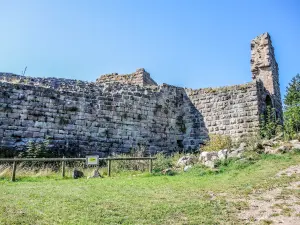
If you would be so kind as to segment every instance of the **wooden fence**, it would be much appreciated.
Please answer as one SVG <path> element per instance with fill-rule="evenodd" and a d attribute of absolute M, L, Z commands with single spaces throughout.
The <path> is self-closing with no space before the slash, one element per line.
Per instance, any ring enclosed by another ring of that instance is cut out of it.
<path fill-rule="evenodd" d="M 17 163 L 20 162 L 61 162 L 62 177 L 65 177 L 65 170 L 66 162 L 71 161 L 86 161 L 86 158 L 0 158 L 0 162 L 12 162 L 13 164 L 12 174 L 11 177 L 11 181 L 15 181 L 17 167 Z M 129 158 L 123 157 L 121 158 L 99 158 L 99 161 L 103 160 L 107 161 L 107 175 L 111 177 L 111 169 L 112 161 L 119 160 L 148 160 L 149 162 L 149 173 L 152 173 L 153 164 L 153 160 L 157 159 L 154 157 L 135 157 Z"/>

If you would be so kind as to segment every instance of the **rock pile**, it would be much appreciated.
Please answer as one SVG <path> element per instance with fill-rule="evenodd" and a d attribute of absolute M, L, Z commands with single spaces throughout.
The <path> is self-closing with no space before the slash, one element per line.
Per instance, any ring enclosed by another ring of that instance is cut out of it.
<path fill-rule="evenodd" d="M 177 163 L 177 167 L 184 167 L 185 172 L 192 168 L 192 165 L 198 162 L 201 164 L 206 166 L 210 168 L 214 168 L 217 161 L 222 160 L 233 158 L 242 158 L 244 153 L 248 147 L 246 143 L 242 142 L 238 148 L 234 148 L 229 150 L 227 149 L 223 149 L 218 151 L 214 151 L 208 152 L 207 151 L 201 152 L 198 161 L 195 156 L 190 155 L 184 156 L 179 159 Z M 272 139 L 274 140 L 266 140 L 261 143 L 254 143 L 254 147 L 259 153 L 272 154 L 277 154 L 286 153 L 292 150 L 298 149 L 300 150 L 300 140 L 292 140 L 288 142 L 279 141 Z"/>

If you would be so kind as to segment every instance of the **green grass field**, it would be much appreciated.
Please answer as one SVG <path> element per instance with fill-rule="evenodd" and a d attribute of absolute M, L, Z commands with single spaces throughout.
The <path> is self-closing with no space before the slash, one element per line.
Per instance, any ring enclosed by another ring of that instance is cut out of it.
<path fill-rule="evenodd" d="M 232 163 L 227 166 L 221 166 L 218 172 L 208 172 L 202 168 L 196 167 L 186 173 L 180 173 L 173 176 L 142 174 L 133 176 L 125 175 L 99 179 L 85 179 L 73 180 L 69 178 L 63 179 L 56 175 L 49 177 L 20 177 L 16 183 L 9 182 L 8 178 L 0 178 L 0 224 L 244 224 L 237 217 L 237 212 L 247 207 L 247 195 L 258 189 L 267 190 L 279 186 L 287 185 L 291 181 L 300 180 L 299 176 L 274 178 L 277 172 L 292 165 L 300 164 L 300 154 L 295 154 L 278 156 L 262 156 L 260 160 L 250 163 Z"/>

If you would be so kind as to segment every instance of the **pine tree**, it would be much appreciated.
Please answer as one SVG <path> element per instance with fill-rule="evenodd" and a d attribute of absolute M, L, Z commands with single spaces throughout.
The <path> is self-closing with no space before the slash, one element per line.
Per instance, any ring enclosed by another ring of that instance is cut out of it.
<path fill-rule="evenodd" d="M 286 90 L 286 94 L 284 98 L 285 110 L 284 115 L 285 127 L 285 131 L 286 135 L 290 138 L 294 138 L 300 131 L 300 76 L 298 73 L 291 81 L 288 86 Z"/>
<path fill-rule="evenodd" d="M 288 87 L 286 89 L 286 94 L 284 100 L 285 107 L 295 106 L 295 105 L 299 106 L 300 104 L 300 74 L 297 74 L 296 76 L 292 78 L 291 82 L 290 82 Z"/>
<path fill-rule="evenodd" d="M 26 157 L 29 158 L 35 158 L 36 154 L 36 146 L 35 144 L 31 139 L 28 143 L 26 153 Z"/>

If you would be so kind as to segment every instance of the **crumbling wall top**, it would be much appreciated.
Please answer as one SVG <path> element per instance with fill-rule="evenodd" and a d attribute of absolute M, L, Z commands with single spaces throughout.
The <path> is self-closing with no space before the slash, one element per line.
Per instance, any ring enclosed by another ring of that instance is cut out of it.
<path fill-rule="evenodd" d="M 260 70 L 271 66 L 274 64 L 277 66 L 276 59 L 275 61 L 274 49 L 272 45 L 272 42 L 269 33 L 265 33 L 263 34 L 258 36 L 251 41 L 251 66 L 252 78 L 257 80 Z"/>
<path fill-rule="evenodd" d="M 116 82 L 124 84 L 131 84 L 145 86 L 149 85 L 153 85 L 157 86 L 157 83 L 151 78 L 149 73 L 143 68 L 138 68 L 134 73 L 128 74 L 120 74 L 120 75 L 117 73 L 105 74 L 99 77 L 96 81 L 96 83 L 114 83 Z"/>

